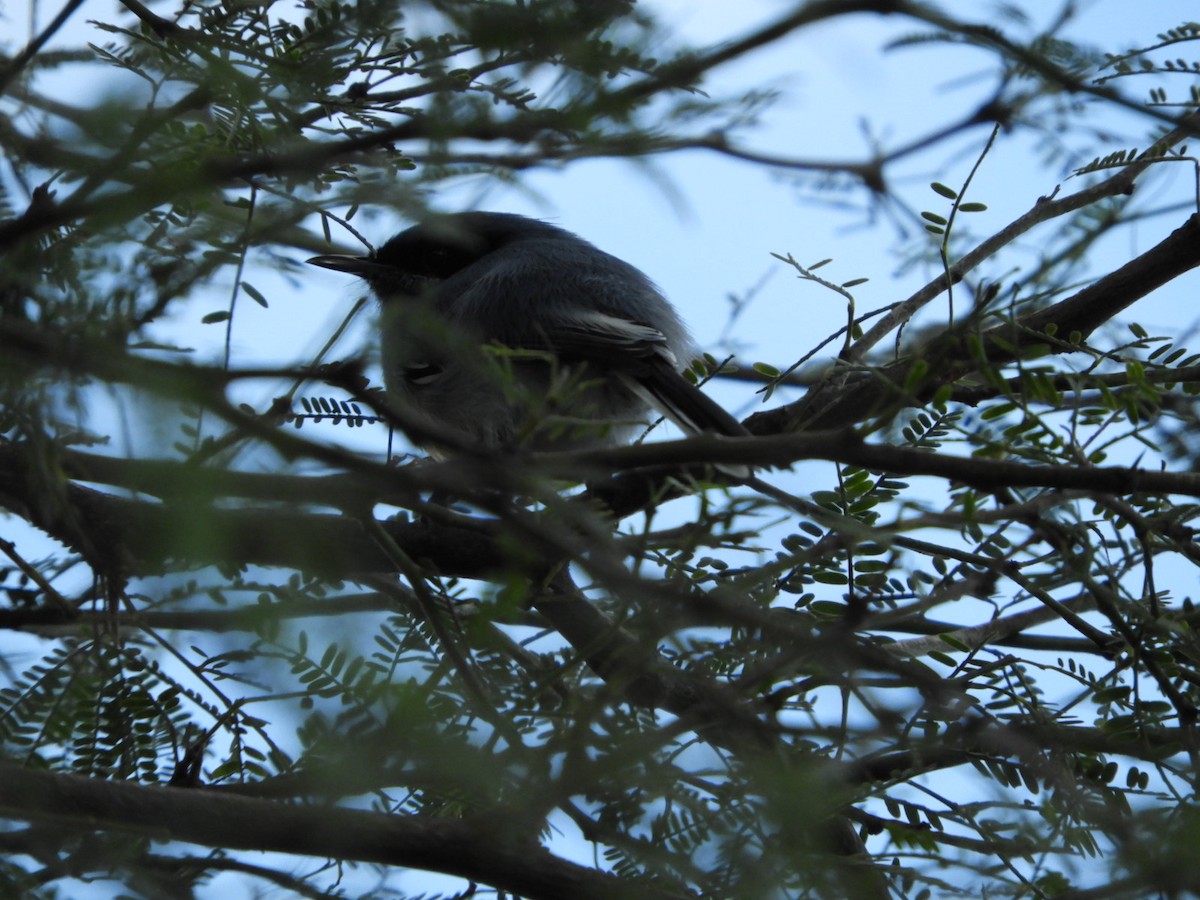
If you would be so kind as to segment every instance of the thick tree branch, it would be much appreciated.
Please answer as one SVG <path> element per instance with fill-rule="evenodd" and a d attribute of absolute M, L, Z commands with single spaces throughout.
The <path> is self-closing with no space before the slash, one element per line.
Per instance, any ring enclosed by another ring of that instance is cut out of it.
<path fill-rule="evenodd" d="M 687 895 L 619 878 L 564 861 L 534 844 L 516 843 L 527 830 L 499 827 L 502 823 L 388 815 L 333 807 L 284 804 L 199 790 L 147 786 L 50 773 L 0 761 L 0 807 L 9 817 L 34 821 L 47 818 L 78 823 L 82 827 L 112 828 L 215 847 L 330 857 L 442 872 L 536 898 L 667 898 Z"/>
<path fill-rule="evenodd" d="M 182 523 L 174 506 L 126 499 L 68 483 L 65 490 L 72 511 L 39 509 L 36 483 L 25 476 L 18 449 L 0 447 L 0 504 L 27 518 L 33 524 L 83 553 L 98 541 L 135 574 L 160 572 L 170 559 L 195 564 L 280 565 L 336 578 L 391 570 L 388 561 L 357 524 L 344 516 L 283 509 L 220 509 L 205 503 L 188 503 L 189 517 Z M 533 457 L 529 463 L 548 477 L 580 470 L 635 468 L 653 465 L 674 468 L 701 458 L 719 462 L 786 466 L 800 460 L 823 459 L 901 475 L 929 475 L 987 490 L 1009 487 L 1038 487 L 1115 494 L 1142 491 L 1200 496 L 1200 474 L 1111 466 L 1040 465 L 952 455 L 865 442 L 851 429 L 805 434 L 767 436 L 736 440 L 709 437 L 576 453 L 544 454 Z M 427 520 L 419 523 L 385 521 L 389 534 L 411 558 L 423 560 L 445 574 L 475 578 L 513 571 L 513 560 L 504 550 L 500 520 L 475 519 L 458 525 Z M 240 487 L 258 497 L 279 486 L 278 500 L 290 499 L 302 479 L 260 475 L 214 474 L 213 483 Z M 542 531 L 537 519 L 526 519 L 530 537 L 543 533 L 542 549 L 521 563 L 530 573 L 550 571 L 563 551 L 562 535 Z M 180 485 L 194 468 L 156 460 L 148 468 L 163 484 Z M 429 465 L 437 484 L 466 478 L 465 464 L 454 460 Z M 89 454 L 65 454 L 68 468 L 77 460 L 81 471 L 89 471 Z M 613 480 L 616 485 L 643 475 L 633 474 Z M 356 488 L 369 496 L 365 482 Z"/>

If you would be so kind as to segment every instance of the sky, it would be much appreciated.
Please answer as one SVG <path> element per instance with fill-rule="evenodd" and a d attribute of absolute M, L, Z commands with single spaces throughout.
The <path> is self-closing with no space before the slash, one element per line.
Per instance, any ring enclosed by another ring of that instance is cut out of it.
<path fill-rule="evenodd" d="M 521 190 L 469 181 L 436 198 L 444 211 L 473 205 L 548 218 L 644 270 L 684 314 L 700 344 L 721 356 L 722 341 L 743 359 L 785 366 L 845 321 L 843 301 L 824 289 L 800 281 L 770 253 L 793 253 L 802 264 L 834 259 L 821 273 L 834 280 L 871 279 L 854 290 L 860 312 L 895 302 L 937 273 L 927 265 L 901 271 L 893 254 L 897 237 L 891 226 L 865 227 L 865 213 L 812 203 L 780 174 L 701 150 L 653 159 L 648 170 L 626 161 L 590 161 L 528 175 Z M 706 85 L 716 94 L 772 86 L 782 94 L 746 143 L 758 151 L 808 158 L 866 158 L 865 126 L 888 147 L 919 136 L 977 106 L 991 88 L 983 53 L 962 47 L 881 50 L 891 41 L 914 30 L 909 24 L 862 16 L 835 21 L 713 72 Z M 266 310 L 243 302 L 234 333 L 235 360 L 291 363 L 309 358 L 340 319 L 356 294 L 343 275 L 312 269 L 298 288 L 272 274 L 255 272 L 253 281 L 272 303 Z M 1038 165 L 1035 146 L 1003 140 L 980 168 L 971 195 L 990 206 L 970 223 L 981 236 L 997 230 L 1058 185 L 1074 190 L 1065 168 Z M 1155 34 L 1198 15 L 1194 0 L 1100 0 L 1078 4 L 1084 12 L 1068 34 L 1110 50 L 1153 42 Z M 707 46 L 735 37 L 774 17 L 789 4 L 764 0 L 656 0 L 646 3 L 698 45 Z M 945 208 L 927 186 L 933 180 L 959 185 L 977 158 L 985 133 L 981 129 L 954 143 L 957 151 L 915 157 L 896 168 L 895 179 L 906 199 L 917 209 Z M 1136 314 L 1147 326 L 1178 329 L 1182 309 L 1188 323 L 1194 319 L 1195 279 L 1181 281 L 1137 307 Z M 1169 222 L 1151 222 L 1117 246 L 1107 246 L 1099 265 L 1116 267 L 1158 239 Z M 196 305 L 170 324 L 204 352 L 215 352 L 224 338 L 220 326 L 197 330 L 199 317 L 209 310 Z M 742 383 L 721 383 L 711 390 L 730 409 L 744 416 L 758 409 L 754 388 Z M 1189 194 L 1191 174 L 1180 167 L 1155 179 L 1147 194 L 1165 202 Z M 730 296 L 762 284 L 754 300 L 729 331 Z M 1148 123 L 1134 116 L 1113 116 L 1110 124 L 1137 142 Z M 348 356 L 369 336 L 369 317 L 338 350 Z M 408 223 L 381 218 L 371 238 L 377 244 Z M 1018 4 L 1036 18 L 1058 7 L 1043 0 L 1025 0 Z M 111 6 L 87 0 L 82 19 L 109 15 Z M 1033 235 L 1013 260 L 1034 260 L 1039 248 Z M 985 22 L 992 3 L 969 4 Z M 356 438 L 381 447 L 383 439 L 369 433 Z M 1142 91 L 1135 82 L 1122 86 L 1137 98 Z M 264 406 L 270 393 L 251 399 Z M 13 22 L 24 13 L 8 7 Z M 43 21 L 56 10 L 41 7 Z"/>

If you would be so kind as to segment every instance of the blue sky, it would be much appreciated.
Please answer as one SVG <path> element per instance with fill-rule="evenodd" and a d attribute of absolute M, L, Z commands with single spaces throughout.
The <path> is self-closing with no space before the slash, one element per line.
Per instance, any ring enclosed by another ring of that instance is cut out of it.
<path fill-rule="evenodd" d="M 638 266 L 655 279 L 688 320 L 700 344 L 715 349 L 729 316 L 729 293 L 740 293 L 769 278 L 730 336 L 746 361 L 764 360 L 783 367 L 843 323 L 845 309 L 836 295 L 797 280 L 770 252 L 793 253 L 802 263 L 834 258 L 821 273 L 835 280 L 869 277 L 855 292 L 860 312 L 899 300 L 937 272 L 931 266 L 900 272 L 894 254 L 896 233 L 890 226 L 864 227 L 865 215 L 812 204 L 778 174 L 701 150 L 653 159 L 648 170 L 626 161 L 593 161 L 529 175 L 525 191 L 488 185 L 482 206 L 549 218 Z M 990 62 L 981 51 L 955 47 L 882 50 L 891 40 L 916 29 L 904 22 L 861 16 L 821 25 L 762 53 L 714 71 L 706 84 L 715 95 L 771 85 L 782 97 L 745 141 L 756 150 L 807 158 L 863 159 L 868 153 L 862 123 L 888 147 L 921 135 L 977 106 L 991 89 Z M 303 363 L 324 340 L 356 294 L 343 275 L 311 269 L 298 289 L 273 273 L 257 271 L 248 276 L 272 301 L 265 310 L 243 298 L 234 330 L 235 362 Z M 970 195 L 990 206 L 969 223 L 980 236 L 997 230 L 1059 184 L 1075 189 L 1064 168 L 1043 166 L 1028 139 L 1002 139 L 981 169 Z M 1067 34 L 1111 50 L 1153 42 L 1155 34 L 1197 15 L 1196 4 L 1179 0 L 1100 0 L 1079 5 L 1083 12 Z M 659 0 L 645 3 L 679 26 L 689 40 L 706 46 L 740 35 L 789 6 L 775 1 Z M 917 209 L 943 209 L 926 184 L 936 179 L 957 186 L 971 168 L 986 135 L 981 128 L 944 149 L 908 159 L 892 173 L 905 199 Z M 1138 305 L 1133 314 L 1154 330 L 1178 330 L 1194 322 L 1196 282 L 1191 276 Z M 216 291 L 175 315 L 168 328 L 182 342 L 214 355 L 223 341 L 222 326 L 199 326 L 200 316 L 222 305 L 226 296 Z M 1151 245 L 1172 223 L 1155 220 L 1104 248 L 1097 270 L 1115 267 Z M 1191 173 L 1178 165 L 1149 181 L 1145 197 L 1164 203 L 1191 195 Z M 1103 121 L 1129 138 L 1101 150 L 1140 144 L 1149 120 L 1104 112 Z M 712 389 L 729 408 L 743 414 L 755 410 L 754 390 L 743 384 L 719 384 Z M 437 198 L 442 209 L 460 208 L 478 199 L 484 184 L 465 183 Z M 367 317 L 333 355 L 349 355 L 370 338 Z M 1015 268 L 1033 259 L 1040 248 L 1034 234 L 1008 257 Z M 397 218 L 370 226 L 376 244 L 406 223 Z M 1034 17 L 1047 17 L 1058 4 L 1027 0 L 1019 4 Z M 381 452 L 384 440 L 378 431 L 353 435 L 368 451 Z M 111 15 L 111 7 L 89 0 L 78 20 Z M 967 5 L 985 22 L 992 4 L 980 2 Z M 1134 79 L 1120 86 L 1140 99 L 1146 90 Z M 273 394 L 262 389 L 250 400 L 263 407 Z"/>

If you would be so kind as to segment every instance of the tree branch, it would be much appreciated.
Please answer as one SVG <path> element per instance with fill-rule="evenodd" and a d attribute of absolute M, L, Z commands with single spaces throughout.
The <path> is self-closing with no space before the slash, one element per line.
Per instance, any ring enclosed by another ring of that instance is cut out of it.
<path fill-rule="evenodd" d="M 0 761 L 0 805 L 10 817 L 28 820 L 65 819 L 87 827 L 113 828 L 214 847 L 330 857 L 436 871 L 488 884 L 533 898 L 560 900 L 565 897 L 611 900 L 630 897 L 659 898 L 688 896 L 617 877 L 562 860 L 535 844 L 515 843 L 526 831 L 500 827 L 493 821 L 473 821 L 390 815 L 332 807 L 282 804 L 232 795 L 55 774 Z"/>
<path fill-rule="evenodd" d="M 979 367 L 967 342 L 973 336 L 960 330 L 948 333 L 920 354 L 866 373 L 855 373 L 844 367 L 841 379 L 832 374 L 797 403 L 753 415 L 744 423 L 756 435 L 842 426 L 922 402 L 943 385 L 953 382 Z M 1046 335 L 1052 331 L 1058 341 L 1050 346 L 1051 351 L 1068 352 L 1076 348 L 1066 340 L 1074 332 L 1086 338 L 1094 329 L 1157 288 L 1200 265 L 1200 215 L 1194 215 L 1159 244 L 1065 300 L 1021 318 L 1014 324 L 995 327 L 981 335 L 982 357 L 994 366 L 1016 359 L 1020 348 L 1048 343 Z"/>

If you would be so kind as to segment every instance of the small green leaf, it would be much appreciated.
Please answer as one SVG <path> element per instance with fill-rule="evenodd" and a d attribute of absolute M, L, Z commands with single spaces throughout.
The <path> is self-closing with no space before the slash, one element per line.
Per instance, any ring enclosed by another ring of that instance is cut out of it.
<path fill-rule="evenodd" d="M 924 211 L 919 215 L 923 218 L 932 223 L 943 226 L 948 224 L 948 220 L 944 217 L 938 214 L 928 211 Z"/>
<path fill-rule="evenodd" d="M 822 616 L 827 616 L 833 618 L 839 618 L 845 614 L 846 610 L 845 605 L 833 601 L 819 600 L 810 604 L 808 608 L 812 612 Z"/>
<path fill-rule="evenodd" d="M 849 583 L 848 577 L 844 573 L 825 570 L 817 572 L 813 574 L 813 579 L 818 583 L 830 585 L 845 585 Z M 815 602 L 813 605 L 814 610 L 818 607 Z"/>
<path fill-rule="evenodd" d="M 1099 689 L 1093 694 L 1093 701 L 1097 704 L 1102 704 L 1124 700 L 1129 696 L 1132 691 L 1132 687 L 1125 685 L 1117 685 Z"/>
<path fill-rule="evenodd" d="M 984 410 L 980 418 L 985 421 L 990 421 L 1001 417 L 1011 412 L 1016 408 L 1016 404 L 1011 402 L 1002 402 L 1002 403 Z"/>
<path fill-rule="evenodd" d="M 986 204 L 979 202 L 969 202 L 961 204 L 958 208 L 960 212 L 979 212 L 986 211 L 988 207 Z"/>
<path fill-rule="evenodd" d="M 202 318 L 202 324 L 213 324 L 225 321 L 231 318 L 231 314 L 226 310 L 209 313 Z"/>
<path fill-rule="evenodd" d="M 948 633 L 943 633 L 938 635 L 940 640 L 955 650 L 969 653 L 970 647 L 958 638 Z"/>
<path fill-rule="evenodd" d="M 955 190 L 944 184 L 939 182 L 934 182 L 929 185 L 933 191 L 943 197 L 953 200 L 958 199 L 958 194 Z"/>
<path fill-rule="evenodd" d="M 339 649 L 337 643 L 331 643 L 326 649 L 322 657 L 320 664 L 321 668 L 327 668 L 331 665 L 338 653 Z"/>
<path fill-rule="evenodd" d="M 261 292 L 248 282 L 242 280 L 241 285 L 242 289 L 257 303 L 264 308 L 268 308 L 269 304 Z"/>

